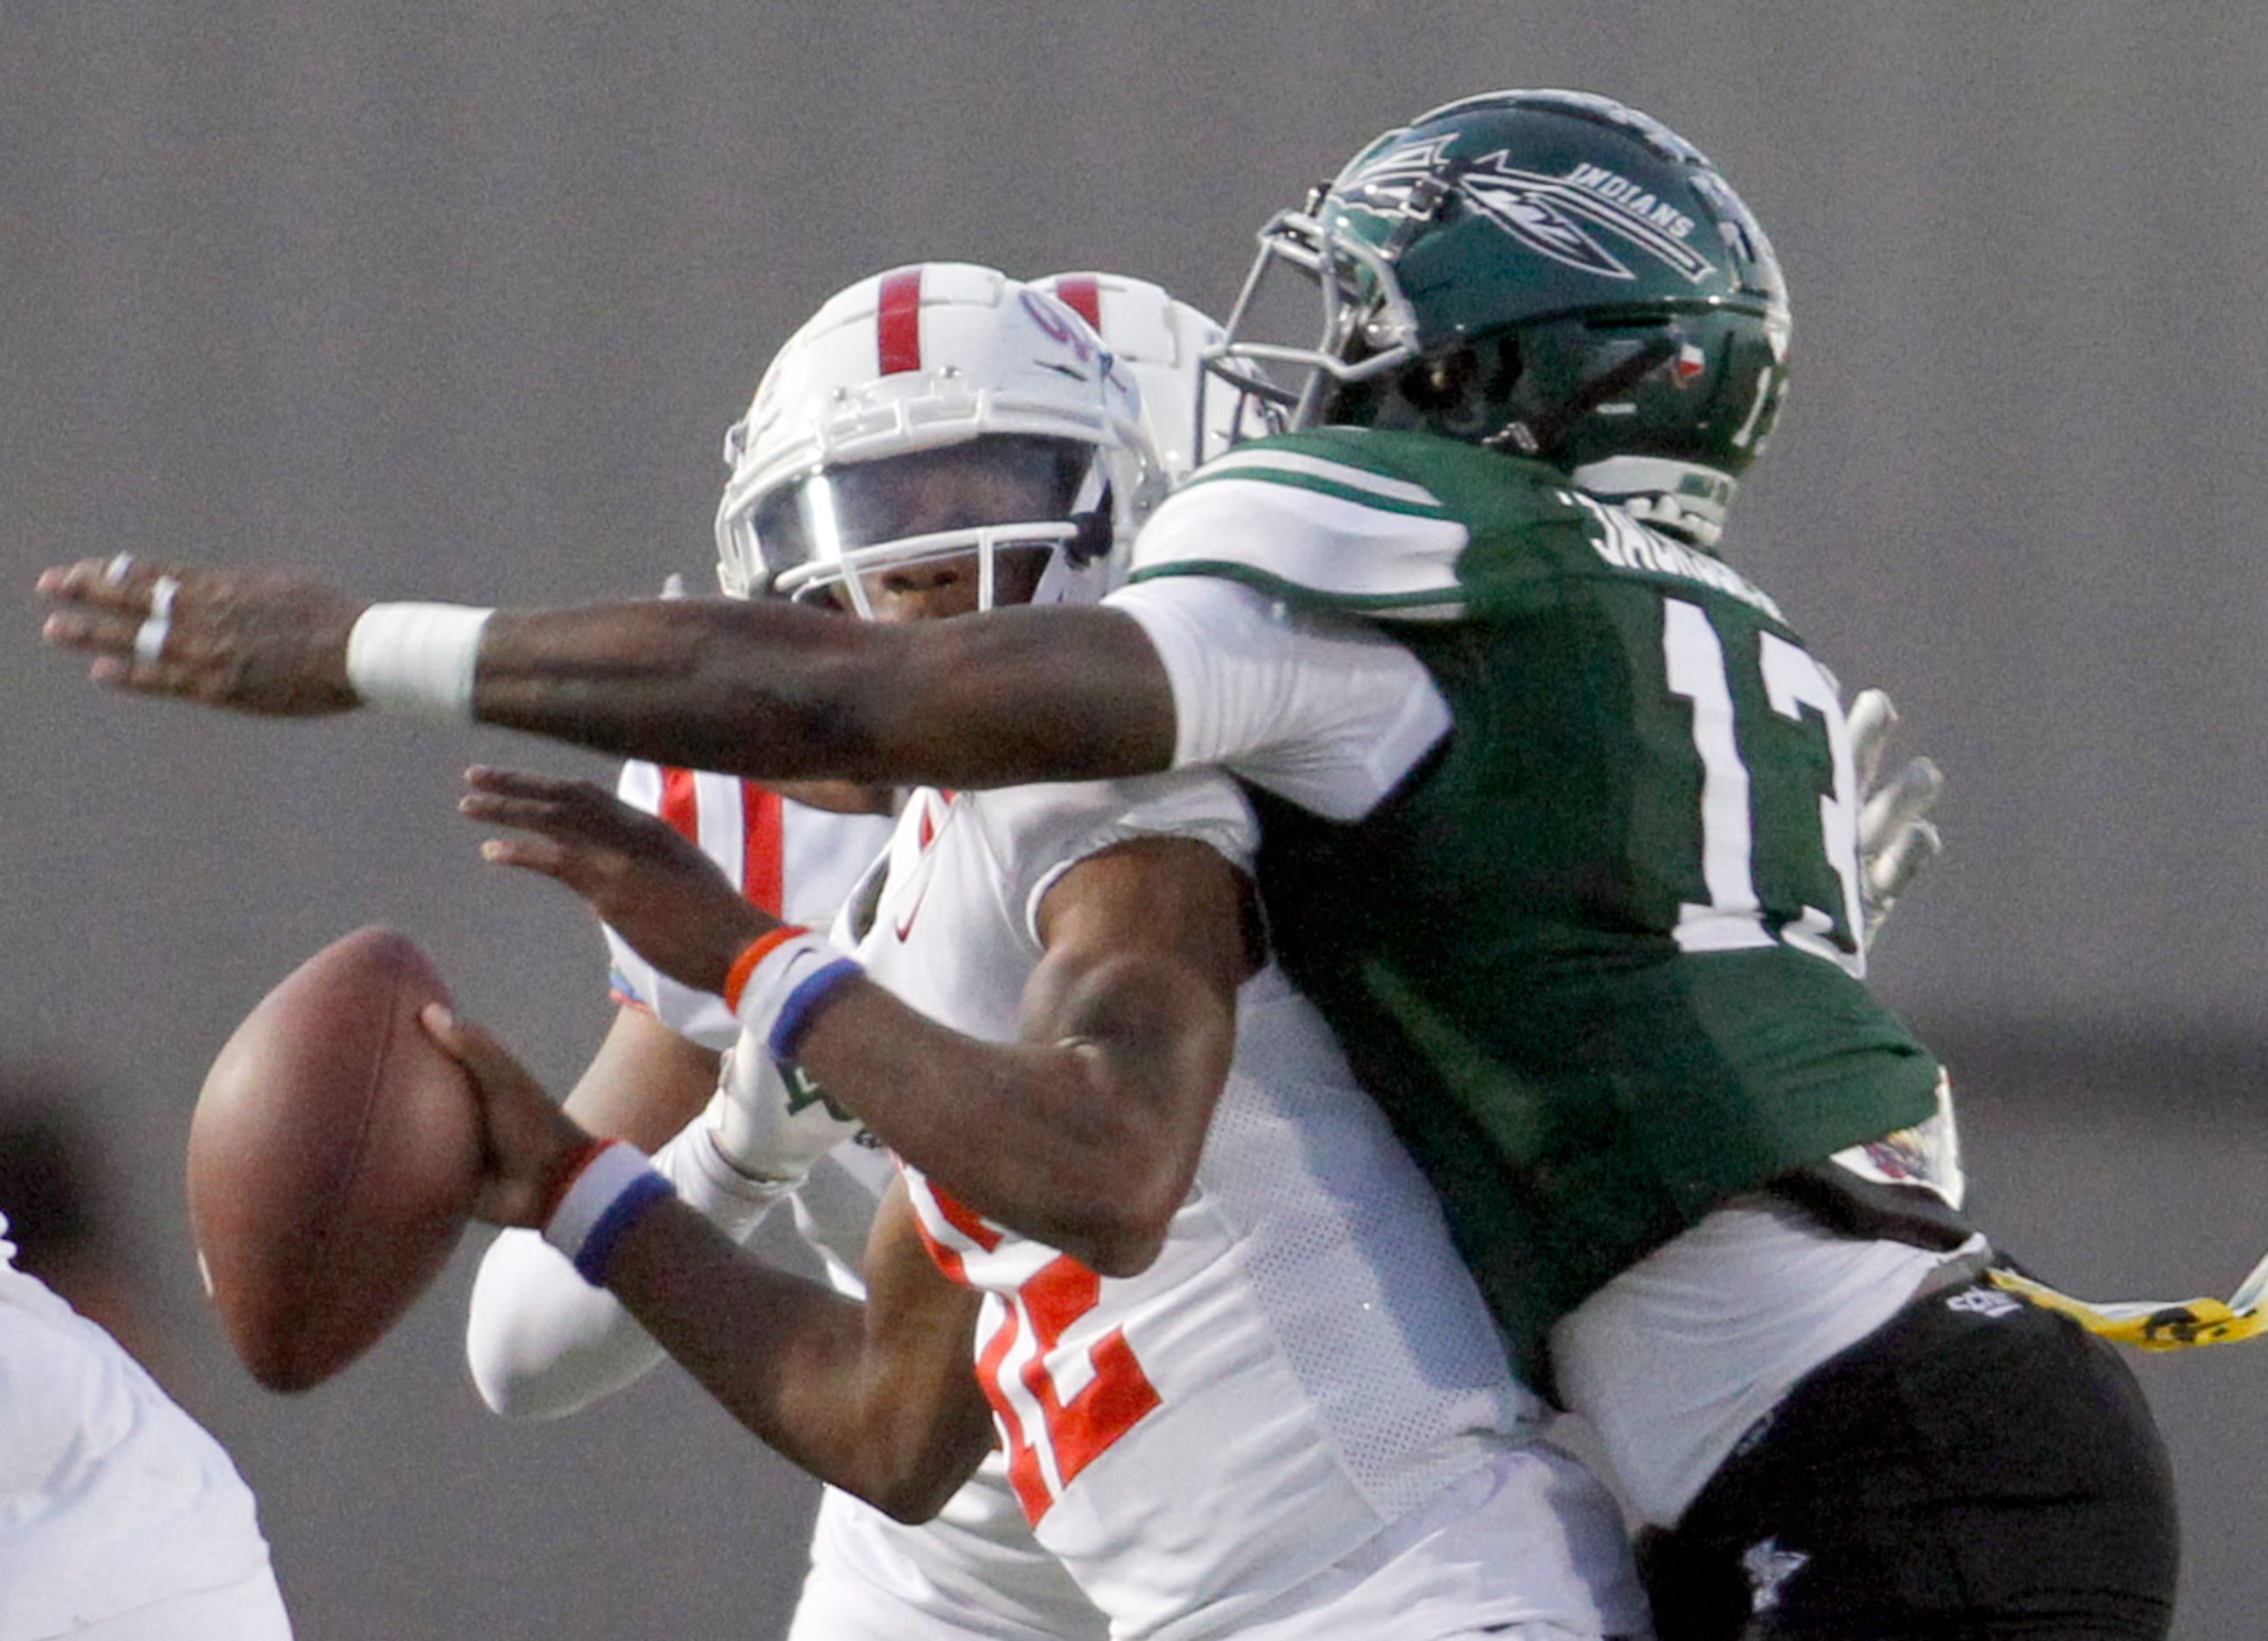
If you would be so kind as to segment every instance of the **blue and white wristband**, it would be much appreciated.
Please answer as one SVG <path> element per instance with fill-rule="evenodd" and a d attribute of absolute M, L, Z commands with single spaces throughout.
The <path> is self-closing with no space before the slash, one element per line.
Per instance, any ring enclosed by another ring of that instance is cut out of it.
<path fill-rule="evenodd" d="M 752 942 L 733 966 L 722 994 L 746 1030 L 763 1041 L 775 1061 L 792 1064 L 798 1057 L 803 1039 L 826 1004 L 849 983 L 864 976 L 863 968 L 835 946 L 799 926 L 784 925 Z"/>
<path fill-rule="evenodd" d="M 608 1264 L 622 1238 L 656 1202 L 676 1194 L 669 1180 L 652 1168 L 645 1153 L 623 1140 L 599 1142 L 573 1172 L 542 1227 L 542 1239 L 570 1259 L 578 1274 L 594 1286 L 604 1286 Z"/>

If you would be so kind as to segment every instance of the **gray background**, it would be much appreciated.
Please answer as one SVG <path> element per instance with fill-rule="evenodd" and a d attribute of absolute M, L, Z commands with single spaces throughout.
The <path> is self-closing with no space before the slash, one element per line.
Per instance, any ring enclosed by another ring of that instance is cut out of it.
<path fill-rule="evenodd" d="M 1776 237 L 1796 299 L 1795 394 L 1728 541 L 1847 680 L 1884 682 L 1955 784 L 1942 814 L 1952 852 L 1888 936 L 1879 984 L 1962 1072 L 1977 1206 L 2010 1247 L 2080 1291 L 2169 1298 L 2229 1289 L 2268 1239 L 2268 1148 L 2254 1122 L 2268 857 L 2257 842 L 2268 625 L 2261 178 L 2268 158 L 2268 35 L 2242 7 L 2198 4 L 1298 4 L 598 5 L 0 0 L 0 551 L 18 605 L 0 658 L 10 784 L 0 805 L 0 1056 L 73 1067 L 116 1148 L 176 1390 L 229 1443 L 254 1487 L 306 1637 L 770 1636 L 791 1597 L 808 1493 L 679 1381 L 657 1379 L 603 1417 L 520 1428 L 480 1411 L 455 1350 L 472 1250 L 375 1355 L 329 1387 L 282 1401 L 242 1380 L 201 1310 L 182 1227 L 179 1152 L 201 1070 L 243 1011 L 302 957 L 361 922 L 397 923 L 441 960 L 464 1003 L 563 1086 L 595 1044 L 606 1014 L 594 931 L 563 895 L 482 872 L 451 799 L 468 757 L 598 772 L 602 764 L 509 737 L 374 719 L 277 727 L 102 697 L 37 642 L 30 582 L 42 563 L 112 550 L 310 566 L 364 592 L 536 603 L 646 592 L 671 569 L 705 578 L 719 443 L 774 344 L 832 289 L 899 261 L 959 255 L 1024 272 L 1108 266 L 1224 306 L 1260 221 L 1382 128 L 1458 93 L 1509 85 L 1579 85 L 1659 113 L 1717 158 Z M 2182 1637 L 2257 1641 L 2268 1345 L 2139 1363 L 2177 1455 L 2190 1530 Z"/>

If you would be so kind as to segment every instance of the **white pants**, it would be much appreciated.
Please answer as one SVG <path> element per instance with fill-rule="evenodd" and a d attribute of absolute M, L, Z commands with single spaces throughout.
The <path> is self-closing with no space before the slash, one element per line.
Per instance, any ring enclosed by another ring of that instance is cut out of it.
<path fill-rule="evenodd" d="M 952 1501 L 940 1519 L 918 1527 L 901 1524 L 846 1493 L 830 1488 L 823 1494 L 814 1534 L 811 1564 L 787 1641 L 1105 1641 L 1107 1625 L 1055 1559 L 1033 1542 L 992 1460 L 985 1469 Z"/>

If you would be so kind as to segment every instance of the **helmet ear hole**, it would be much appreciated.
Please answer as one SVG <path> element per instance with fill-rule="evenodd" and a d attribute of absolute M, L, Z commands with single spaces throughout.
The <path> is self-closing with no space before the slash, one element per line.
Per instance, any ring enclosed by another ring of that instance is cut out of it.
<path fill-rule="evenodd" d="M 1484 441 L 1517 415 L 1515 395 L 1523 373 L 1520 342 L 1515 335 L 1504 335 L 1447 350 L 1413 362 L 1392 377 L 1387 397 L 1401 401 L 1409 425 L 1461 439 Z M 1385 424 L 1373 416 L 1373 424 Z"/>
<path fill-rule="evenodd" d="M 1520 383 L 1522 369 L 1521 351 L 1517 334 L 1507 334 L 1498 337 L 1490 351 L 1493 356 L 1492 367 L 1482 386 L 1483 397 L 1491 405 L 1509 405 Z"/>
<path fill-rule="evenodd" d="M 1403 374 L 1401 384 L 1403 394 L 1423 414 L 1461 421 L 1468 417 L 1474 386 L 1481 373 L 1471 348 L 1462 348 L 1417 361 Z"/>

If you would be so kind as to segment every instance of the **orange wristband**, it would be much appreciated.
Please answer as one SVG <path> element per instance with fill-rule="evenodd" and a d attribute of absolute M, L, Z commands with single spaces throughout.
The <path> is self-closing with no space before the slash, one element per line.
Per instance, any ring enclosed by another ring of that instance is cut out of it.
<path fill-rule="evenodd" d="M 783 924 L 749 943 L 735 959 L 728 970 L 721 993 L 728 1007 L 737 1013 L 741 996 L 752 974 L 766 955 L 788 940 L 810 932 L 807 926 Z"/>

